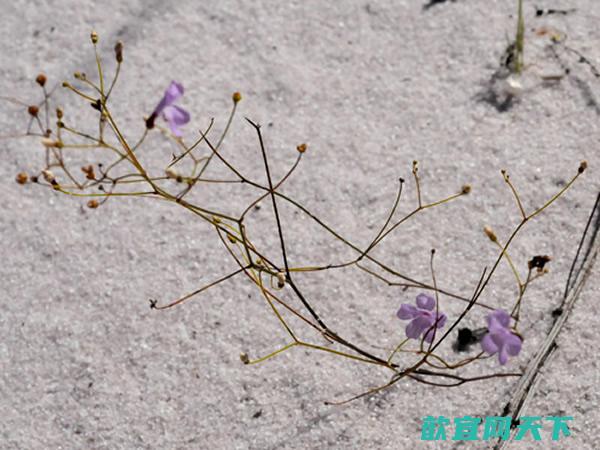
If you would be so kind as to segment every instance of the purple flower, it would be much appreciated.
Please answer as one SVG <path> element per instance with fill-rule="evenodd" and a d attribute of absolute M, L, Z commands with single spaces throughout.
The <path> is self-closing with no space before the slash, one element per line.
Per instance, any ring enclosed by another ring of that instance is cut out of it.
<path fill-rule="evenodd" d="M 505 310 L 496 310 L 487 317 L 488 325 L 488 332 L 483 338 L 481 344 L 483 350 L 487 353 L 491 355 L 498 353 L 498 358 L 501 365 L 505 365 L 508 360 L 508 356 L 518 356 L 522 346 L 522 339 L 510 331 L 509 327 L 510 321 L 510 316 Z"/>
<path fill-rule="evenodd" d="M 182 108 L 173 104 L 184 94 L 184 87 L 179 83 L 172 81 L 163 96 L 161 100 L 146 122 L 146 126 L 150 129 L 154 127 L 154 121 L 160 114 L 167 121 L 172 133 L 179 138 L 181 136 L 181 132 L 178 127 L 188 123 L 190 119 L 189 113 Z"/>
<path fill-rule="evenodd" d="M 397 313 L 397 317 L 402 320 L 412 320 L 406 327 L 405 331 L 408 338 L 417 339 L 425 332 L 424 340 L 429 343 L 432 342 L 434 335 L 434 325 L 439 329 L 445 325 L 447 318 L 445 314 L 440 312 L 436 313 L 435 309 L 436 303 L 434 298 L 425 294 L 419 294 L 416 298 L 416 307 L 410 304 L 402 304 Z"/>

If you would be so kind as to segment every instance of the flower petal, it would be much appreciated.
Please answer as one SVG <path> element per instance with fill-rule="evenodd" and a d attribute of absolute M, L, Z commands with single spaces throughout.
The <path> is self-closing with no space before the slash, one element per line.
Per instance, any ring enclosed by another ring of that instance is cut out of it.
<path fill-rule="evenodd" d="M 416 307 L 412 305 L 408 304 L 402 304 L 400 308 L 397 313 L 397 317 L 402 320 L 405 320 L 412 319 L 417 315 L 418 311 Z"/>
<path fill-rule="evenodd" d="M 447 316 L 443 313 L 439 312 L 441 313 L 438 313 L 437 324 L 437 328 L 442 328 L 445 324 L 447 320 Z"/>
<path fill-rule="evenodd" d="M 430 317 L 424 316 L 419 316 L 414 319 L 407 325 L 405 330 L 407 338 L 416 339 L 427 329 L 432 326 L 432 322 Z"/>
<path fill-rule="evenodd" d="M 155 115 L 161 114 L 166 107 L 172 104 L 176 101 L 183 95 L 184 91 L 183 86 L 179 83 L 172 81 L 169 86 L 166 90 L 161 100 L 155 109 L 153 113 Z"/>
<path fill-rule="evenodd" d="M 189 122 L 190 118 L 189 113 L 182 108 L 178 106 L 174 105 L 170 105 L 165 107 L 162 114 L 164 118 L 168 123 L 171 130 L 173 134 L 177 136 L 181 136 L 181 132 L 178 127 L 185 124 Z"/>
<path fill-rule="evenodd" d="M 484 352 L 485 352 L 491 355 L 495 354 L 498 350 L 498 347 L 494 341 L 491 333 L 487 333 L 483 338 L 481 342 L 481 346 Z"/>
<path fill-rule="evenodd" d="M 504 345 L 500 347 L 499 355 L 498 356 L 499 362 L 501 365 L 505 365 L 508 360 L 508 356 L 507 349 L 505 345 Z"/>
<path fill-rule="evenodd" d="M 517 336 L 511 333 L 509 338 L 508 336 L 505 341 L 505 346 L 507 351 L 509 355 L 513 356 L 517 356 L 519 354 L 522 347 L 522 343 L 521 339 Z"/>
<path fill-rule="evenodd" d="M 489 327 L 491 332 L 493 328 L 503 327 L 501 328 L 508 328 L 510 323 L 510 315 L 506 311 L 498 309 L 491 313 L 488 317 L 488 329 Z"/>
<path fill-rule="evenodd" d="M 426 294 L 419 294 L 416 298 L 416 303 L 418 307 L 422 309 L 432 311 L 435 307 L 435 299 L 432 297 Z"/>
<path fill-rule="evenodd" d="M 434 328 L 432 328 L 430 327 L 425 333 L 424 341 L 428 343 L 431 343 L 434 337 L 434 334 L 435 334 L 436 337 L 439 337 L 441 333 L 437 332 L 434 333 L 434 332 Z"/>

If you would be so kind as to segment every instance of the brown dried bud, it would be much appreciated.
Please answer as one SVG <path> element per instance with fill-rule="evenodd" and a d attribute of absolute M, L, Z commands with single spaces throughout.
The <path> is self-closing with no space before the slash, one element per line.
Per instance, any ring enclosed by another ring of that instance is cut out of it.
<path fill-rule="evenodd" d="M 62 119 L 63 117 L 63 110 L 59 107 L 57 108 L 56 109 L 56 115 L 58 119 Z"/>
<path fill-rule="evenodd" d="M 118 63 L 122 63 L 123 61 L 123 43 L 120 41 L 119 41 L 115 44 L 115 48 L 114 46 L 116 60 Z"/>
<path fill-rule="evenodd" d="M 241 101 L 242 97 L 240 92 L 234 92 L 232 96 L 232 99 L 234 103 L 239 103 L 237 102 Z"/>
<path fill-rule="evenodd" d="M 87 202 L 87 204 L 88 208 L 93 209 L 94 209 L 98 208 L 99 204 L 99 203 L 96 199 L 92 199 Z"/>
<path fill-rule="evenodd" d="M 27 182 L 29 178 L 26 172 L 21 172 L 19 173 L 18 173 L 15 179 L 17 183 L 22 185 L 27 183 Z"/>
<path fill-rule="evenodd" d="M 497 237 L 491 227 L 487 226 L 485 226 L 484 229 L 484 231 L 488 238 L 493 242 L 497 242 Z"/>
<path fill-rule="evenodd" d="M 247 354 L 242 352 L 241 354 L 240 352 L 240 360 L 245 364 L 249 364 L 250 361 L 248 356 Z"/>
<path fill-rule="evenodd" d="M 96 31 L 92 31 L 90 35 L 91 40 L 93 44 L 97 44 L 97 43 L 99 39 L 98 35 Z"/>
<path fill-rule="evenodd" d="M 578 173 L 580 174 L 584 172 L 587 169 L 588 165 L 587 160 L 586 162 L 585 160 L 581 162 L 579 167 L 578 169 Z"/>
<path fill-rule="evenodd" d="M 86 175 L 86 178 L 89 180 L 94 180 L 96 179 L 93 166 L 91 165 L 87 165 L 89 166 L 85 166 L 81 167 L 82 173 L 83 171 Z"/>
<path fill-rule="evenodd" d="M 471 185 L 467 184 L 463 186 L 461 192 L 463 194 L 469 194 L 471 191 L 472 190 Z"/>
<path fill-rule="evenodd" d="M 542 272 L 546 270 L 545 267 L 546 264 L 551 261 L 551 257 L 546 255 L 537 255 L 539 256 L 534 256 L 528 263 L 529 270 L 530 269 L 537 268 L 537 272 Z"/>
<path fill-rule="evenodd" d="M 31 116 L 36 117 L 37 117 L 39 110 L 38 106 L 32 105 L 28 107 L 28 112 Z"/>
<path fill-rule="evenodd" d="M 41 86 L 43 87 L 45 84 L 47 80 L 47 77 L 42 73 L 40 73 L 36 78 L 36 82 Z"/>
<path fill-rule="evenodd" d="M 297 151 L 300 153 L 304 153 L 307 149 L 307 144 L 305 143 L 303 143 L 297 146 Z"/>
<path fill-rule="evenodd" d="M 80 72 L 76 71 L 78 72 L 74 72 L 73 76 L 77 79 L 83 81 L 85 81 L 87 78 L 85 73 Z"/>

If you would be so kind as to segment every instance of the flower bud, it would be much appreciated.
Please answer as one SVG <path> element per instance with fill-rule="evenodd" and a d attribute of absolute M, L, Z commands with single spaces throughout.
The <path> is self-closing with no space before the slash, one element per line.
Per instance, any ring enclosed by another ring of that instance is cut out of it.
<path fill-rule="evenodd" d="M 485 226 L 484 229 L 484 231 L 488 238 L 493 242 L 497 242 L 497 237 L 491 227 L 487 226 Z"/>
<path fill-rule="evenodd" d="M 168 179 L 176 179 L 180 176 L 179 174 L 174 168 L 170 167 L 165 170 L 165 173 Z"/>
<path fill-rule="evenodd" d="M 116 60 L 118 63 L 122 63 L 123 61 L 123 43 L 120 41 L 118 41 L 115 45 L 114 49 L 115 53 Z"/>
<path fill-rule="evenodd" d="M 59 107 L 57 107 L 56 110 L 56 115 L 58 119 L 62 119 L 63 117 L 63 110 Z"/>
<path fill-rule="evenodd" d="M 286 277 L 284 273 L 282 272 L 278 272 L 277 275 L 278 284 L 277 285 L 279 289 L 282 289 L 285 285 Z"/>
<path fill-rule="evenodd" d="M 28 179 L 28 177 L 27 173 L 23 172 L 19 172 L 21 173 L 18 173 L 15 179 L 15 180 L 17 183 L 22 185 L 27 183 Z"/>
<path fill-rule="evenodd" d="M 42 138 L 41 141 L 43 145 L 47 148 L 54 148 L 58 147 L 58 145 L 57 141 L 54 140 L 49 138 Z"/>
<path fill-rule="evenodd" d="M 233 102 L 235 103 L 239 103 L 237 102 L 241 101 L 242 97 L 240 92 L 234 92 L 232 96 Z"/>
<path fill-rule="evenodd" d="M 586 162 L 585 160 L 581 162 L 579 167 L 578 169 L 578 173 L 580 174 L 584 172 L 587 169 L 588 165 L 587 160 Z"/>
<path fill-rule="evenodd" d="M 305 143 L 303 143 L 297 146 L 297 151 L 300 153 L 304 153 L 307 149 L 307 144 Z"/>
<path fill-rule="evenodd" d="M 90 38 L 93 44 L 97 44 L 97 43 L 99 39 L 98 35 L 96 31 L 92 31 L 90 35 Z"/>
<path fill-rule="evenodd" d="M 467 184 L 465 184 L 462 188 L 461 193 L 466 195 L 470 193 L 472 189 L 471 185 Z"/>
<path fill-rule="evenodd" d="M 36 117 L 37 117 L 39 110 L 38 106 L 32 105 L 28 107 L 28 112 L 31 116 Z"/>
<path fill-rule="evenodd" d="M 42 73 L 40 73 L 36 78 L 36 82 L 41 86 L 43 87 L 45 84 L 47 80 L 47 77 Z"/>
<path fill-rule="evenodd" d="M 250 361 L 248 356 L 247 354 L 242 352 L 241 354 L 240 352 L 240 360 L 245 364 L 249 364 Z"/>
<path fill-rule="evenodd" d="M 88 208 L 93 209 L 94 209 L 98 208 L 99 204 L 99 203 L 96 199 L 92 199 L 87 202 L 87 204 Z"/>
<path fill-rule="evenodd" d="M 46 170 L 42 170 L 42 174 L 45 180 L 49 183 L 54 185 L 55 183 L 56 185 L 56 178 L 54 174 L 50 170 L 44 169 Z"/>

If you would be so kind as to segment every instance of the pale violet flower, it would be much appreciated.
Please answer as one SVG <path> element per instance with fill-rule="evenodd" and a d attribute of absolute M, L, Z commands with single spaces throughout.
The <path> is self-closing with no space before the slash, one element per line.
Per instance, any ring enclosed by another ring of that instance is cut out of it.
<path fill-rule="evenodd" d="M 175 136 L 180 137 L 182 133 L 179 127 L 186 124 L 190 121 L 190 116 L 188 112 L 182 108 L 174 104 L 177 100 L 183 96 L 184 90 L 183 86 L 179 83 L 175 81 L 172 81 L 155 109 L 147 120 L 146 123 L 147 128 L 153 128 L 155 119 L 160 115 L 167 122 L 171 131 Z"/>
<path fill-rule="evenodd" d="M 405 328 L 406 336 L 412 339 L 418 339 L 421 335 L 425 334 L 424 339 L 426 342 L 431 343 L 434 336 L 434 328 L 440 329 L 445 325 L 447 318 L 445 314 L 438 311 L 436 314 L 436 302 L 434 298 L 426 294 L 419 294 L 416 298 L 416 306 L 409 304 L 402 304 L 397 313 L 397 317 L 402 320 L 412 320 Z"/>
<path fill-rule="evenodd" d="M 509 356 L 517 356 L 521 350 L 522 344 L 521 338 L 515 334 L 509 329 L 510 320 L 510 316 L 505 310 L 496 310 L 487 317 L 488 325 L 488 332 L 483 338 L 481 342 L 481 346 L 484 351 L 491 355 L 498 353 L 498 357 L 500 365 L 505 365 Z"/>

